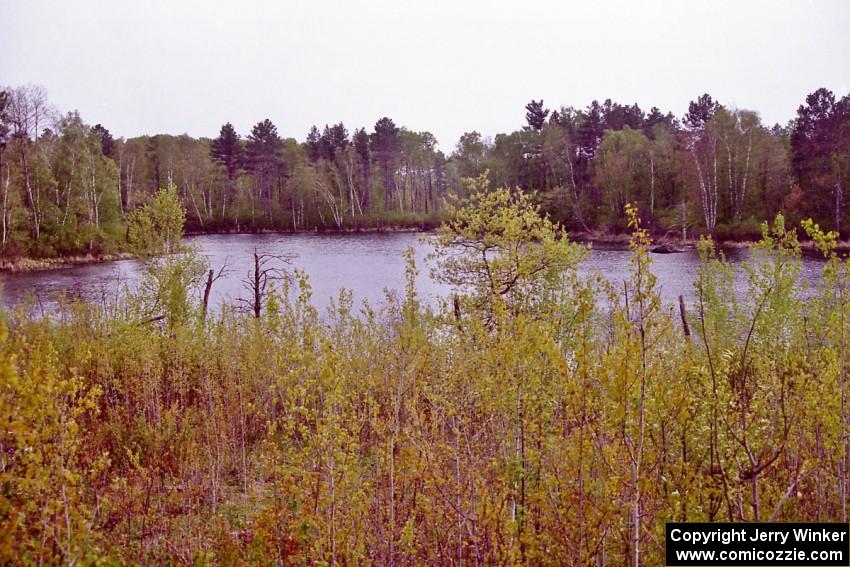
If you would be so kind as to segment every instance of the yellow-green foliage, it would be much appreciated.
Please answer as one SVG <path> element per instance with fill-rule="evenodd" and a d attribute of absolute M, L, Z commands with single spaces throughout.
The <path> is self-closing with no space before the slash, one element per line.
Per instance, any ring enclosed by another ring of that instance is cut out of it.
<path fill-rule="evenodd" d="M 452 219 L 442 226 L 433 240 L 435 251 L 431 257 L 438 262 L 432 274 L 438 279 L 454 287 L 464 295 L 475 312 L 491 321 L 501 309 L 514 314 L 536 310 L 543 314 L 550 305 L 557 304 L 557 295 L 564 290 L 564 280 L 585 256 L 583 247 L 571 243 L 557 225 L 539 213 L 539 207 L 533 205 L 529 195 L 504 189 L 491 189 L 486 172 L 480 177 L 466 180 L 466 190 L 471 196 L 458 206 L 449 207 Z"/>
<path fill-rule="evenodd" d="M 804 303 L 797 284 L 800 248 L 780 217 L 766 232 L 736 289 L 733 271 L 707 242 L 696 284 L 697 301 L 689 314 L 691 336 L 685 336 L 677 309 L 661 303 L 637 210 L 627 209 L 633 234 L 631 276 L 625 284 L 578 278 L 574 267 L 583 254 L 521 197 L 483 187 L 438 236 L 442 252 L 441 275 L 458 286 L 459 305 L 424 308 L 413 285 L 417 268 L 409 253 L 407 291 L 380 311 L 354 304 L 346 291 L 321 315 L 311 305 L 308 278 L 297 272 L 276 285 L 259 318 L 228 307 L 204 318 L 196 299 L 200 268 L 191 255 L 173 257 L 153 269 L 141 291 L 108 308 L 73 304 L 42 320 L 20 313 L 6 314 L 0 339 L 0 564 L 73 563 L 141 564 L 616 565 L 663 565 L 664 521 L 846 520 L 848 266 L 832 254 L 832 238 L 807 225 L 829 257 L 824 278 Z"/>
<path fill-rule="evenodd" d="M 128 216 L 128 223 L 127 230 L 129 243 L 134 252 L 140 255 L 170 254 L 179 250 L 186 218 L 186 212 L 182 205 L 175 186 L 171 184 L 168 188 L 160 189 L 146 205 L 140 209 L 131 212 Z"/>

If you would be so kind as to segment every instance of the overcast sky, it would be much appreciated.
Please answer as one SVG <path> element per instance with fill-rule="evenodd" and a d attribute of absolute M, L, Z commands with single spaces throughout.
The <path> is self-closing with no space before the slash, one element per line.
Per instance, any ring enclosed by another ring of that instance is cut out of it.
<path fill-rule="evenodd" d="M 477 130 L 488 136 L 517 129 L 524 123 L 524 104 L 543 97 L 547 106 L 586 106 L 593 98 L 658 107 L 681 117 L 690 101 L 705 91 L 725 105 L 758 110 L 766 123 L 787 122 L 808 93 L 822 86 L 842 94 L 850 93 L 850 1 L 634 1 L 613 2 L 556 0 L 549 2 L 476 0 L 302 1 L 78 1 L 0 0 L 0 85 L 42 84 L 59 110 L 78 109 L 87 123 L 102 123 L 117 136 L 164 133 L 215 137 L 221 124 L 230 120 L 243 135 L 259 120 L 270 117 L 282 135 L 303 140 L 310 126 L 343 121 L 350 131 L 387 115 L 410 129 L 432 131 L 444 150 L 450 150 L 464 131 Z"/>

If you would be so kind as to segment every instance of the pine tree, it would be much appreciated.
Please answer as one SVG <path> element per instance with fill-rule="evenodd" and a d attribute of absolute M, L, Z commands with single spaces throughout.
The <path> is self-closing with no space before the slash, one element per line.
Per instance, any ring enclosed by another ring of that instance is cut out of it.
<path fill-rule="evenodd" d="M 308 156 L 309 160 L 314 163 L 320 159 L 321 155 L 321 135 L 317 127 L 313 125 L 307 135 L 306 143 Z"/>
<path fill-rule="evenodd" d="M 233 202 L 235 195 L 235 181 L 243 164 L 243 146 L 239 135 L 235 130 L 232 124 L 228 122 L 221 127 L 219 136 L 211 142 L 210 153 L 213 160 L 225 169 L 228 180 L 227 192 L 223 195 L 221 204 L 222 220 L 226 217 L 227 202 Z"/>
<path fill-rule="evenodd" d="M 115 141 L 109 130 L 100 124 L 97 124 L 91 129 L 100 136 L 102 153 L 107 157 L 113 158 L 115 146 Z"/>
<path fill-rule="evenodd" d="M 706 93 L 701 96 L 695 101 L 690 101 L 688 111 L 685 116 L 683 121 L 687 127 L 693 130 L 701 130 L 705 125 L 723 106 L 713 100 L 711 96 Z"/>
<path fill-rule="evenodd" d="M 799 107 L 791 136 L 792 164 L 804 190 L 809 192 L 810 214 L 821 216 L 832 207 L 834 228 L 837 232 L 841 226 L 841 213 L 846 172 L 850 170 L 850 160 L 847 156 L 850 141 L 850 94 L 838 100 L 831 91 L 822 88 L 806 96 L 806 104 Z"/>
<path fill-rule="evenodd" d="M 348 145 L 348 133 L 342 122 L 331 126 L 326 125 L 322 134 L 319 140 L 319 148 L 321 157 L 331 162 L 335 161 L 337 152 L 344 150 Z"/>
<path fill-rule="evenodd" d="M 237 176 L 243 160 L 243 149 L 241 140 L 239 135 L 235 130 L 231 123 L 228 122 L 221 127 L 219 136 L 211 142 L 210 155 L 214 161 L 225 168 L 229 180 L 232 183 Z"/>
<path fill-rule="evenodd" d="M 263 206 L 267 222 L 271 222 L 271 210 L 270 203 L 273 180 L 281 175 L 283 166 L 280 155 L 282 148 L 282 141 L 275 126 L 268 118 L 255 125 L 247 139 L 245 151 L 246 155 L 246 167 L 255 177 L 257 184 L 258 197 Z"/>
<path fill-rule="evenodd" d="M 528 128 L 538 131 L 542 129 L 550 110 L 543 108 L 543 98 L 539 102 L 532 99 L 525 107 L 526 111 L 526 119 L 528 123 Z"/>
<path fill-rule="evenodd" d="M 355 131 L 353 138 L 353 143 L 357 154 L 361 163 L 363 179 L 362 196 L 362 202 L 364 210 L 369 211 L 371 203 L 371 157 L 369 136 L 363 127 Z"/>
<path fill-rule="evenodd" d="M 399 154 L 400 146 L 399 130 L 391 119 L 387 117 L 383 117 L 375 124 L 374 131 L 371 136 L 371 141 L 376 161 L 380 164 L 383 170 L 384 200 L 384 210 L 389 211 L 391 207 L 391 200 L 395 185 L 394 177 L 395 163 Z"/>

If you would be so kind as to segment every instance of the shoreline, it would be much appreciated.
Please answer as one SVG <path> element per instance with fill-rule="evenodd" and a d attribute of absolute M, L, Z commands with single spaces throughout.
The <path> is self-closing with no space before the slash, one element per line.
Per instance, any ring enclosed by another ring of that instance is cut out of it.
<path fill-rule="evenodd" d="M 7 274 L 35 272 L 56 269 L 67 268 L 75 266 L 95 264 L 121 260 L 135 259 L 139 257 L 129 252 L 121 252 L 112 254 L 96 255 L 79 255 L 48 258 L 33 258 L 29 257 L 7 258 L 0 259 L 0 273 Z"/>
<path fill-rule="evenodd" d="M 78 255 L 48 258 L 19 257 L 15 258 L 0 258 L 0 274 L 26 273 L 140 258 L 129 251 L 104 255 Z M 388 234 L 401 233 L 434 232 L 435 228 L 417 227 L 404 227 L 382 228 L 370 227 L 357 229 L 285 231 L 277 230 L 227 231 L 205 232 L 192 231 L 185 233 L 185 237 L 275 234 L 288 235 L 319 234 L 331 235 L 374 234 L 384 233 Z M 567 234 L 571 241 L 583 244 L 595 244 L 616 245 L 627 248 L 631 236 L 626 233 L 573 232 Z M 693 249 L 699 241 L 698 237 L 685 240 L 664 236 L 652 236 L 654 246 L 669 246 L 677 249 L 674 253 Z M 746 248 L 758 241 L 755 240 L 714 240 L 719 248 Z M 799 241 L 800 249 L 807 252 L 818 252 L 818 248 L 812 240 Z M 843 253 L 850 252 L 850 240 L 837 242 L 836 252 Z"/>
<path fill-rule="evenodd" d="M 245 230 L 229 229 L 210 231 L 188 230 L 184 231 L 184 237 L 225 235 L 278 234 L 290 234 L 294 235 L 313 234 L 351 234 L 366 233 L 370 234 L 381 233 L 391 234 L 396 233 L 434 232 L 439 225 L 419 225 L 415 226 L 371 227 L 328 229 L 283 230 L 279 229 L 255 229 Z"/>
<path fill-rule="evenodd" d="M 598 243 L 614 245 L 621 245 L 627 248 L 630 240 L 630 235 L 626 233 L 571 232 L 567 234 L 571 241 L 579 243 Z M 667 235 L 656 235 L 650 234 L 653 246 L 669 246 L 683 250 L 695 248 L 700 239 L 698 234 L 697 238 L 689 237 L 685 240 Z M 714 237 L 715 246 L 719 249 L 742 249 L 747 248 L 757 243 L 760 239 L 728 239 L 720 240 Z M 815 242 L 809 239 L 798 240 L 801 251 L 821 253 Z M 850 253 L 850 239 L 846 240 L 840 240 L 836 243 L 835 252 L 840 253 Z"/>

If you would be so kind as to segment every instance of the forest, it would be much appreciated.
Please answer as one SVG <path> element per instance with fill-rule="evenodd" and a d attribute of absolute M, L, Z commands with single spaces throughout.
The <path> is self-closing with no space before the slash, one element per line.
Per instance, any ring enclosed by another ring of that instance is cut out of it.
<path fill-rule="evenodd" d="M 822 88 L 808 95 L 787 125 L 765 125 L 756 111 L 726 107 L 705 93 L 691 102 L 680 117 L 653 107 L 647 112 L 635 104 L 593 101 L 585 108 L 549 107 L 534 99 L 525 106 L 525 126 L 489 139 L 474 131 L 464 134 L 447 156 L 431 133 L 410 130 L 386 117 L 351 131 L 340 121 L 305 133 L 282 132 L 267 118 L 242 134 L 226 122 L 215 139 L 165 134 L 116 139 L 105 124 L 88 125 L 77 112 L 61 113 L 50 104 L 45 88 L 29 85 L 0 91 L 0 184 L 2 208 L 2 258 L 108 254 L 129 249 L 128 217 L 161 190 L 173 185 L 186 212 L 186 229 L 192 232 L 339 230 L 381 230 L 436 227 L 445 217 L 446 197 L 464 197 L 463 178 L 474 178 L 487 171 L 496 186 L 517 188 L 533 196 L 544 212 L 573 232 L 594 235 L 624 234 L 628 227 L 623 205 L 634 203 L 652 235 L 683 238 L 711 235 L 717 239 L 757 240 L 760 223 L 780 212 L 793 224 L 809 217 L 845 237 L 850 229 L 850 212 L 843 199 L 850 174 L 850 94 L 842 97 Z"/>
<path fill-rule="evenodd" d="M 572 241 L 526 192 L 498 187 L 483 175 L 463 181 L 464 197 L 448 207 L 428 261 L 434 277 L 454 287 L 456 293 L 433 308 L 419 300 L 413 251 L 407 255 L 407 286 L 401 293 L 388 292 L 385 306 L 356 305 L 343 289 L 325 314 L 312 307 L 310 280 L 298 270 L 272 269 L 271 258 L 256 254 L 250 309 L 234 305 L 208 312 L 206 298 L 214 279 L 205 260 L 190 249 L 151 259 L 142 284 L 105 303 L 64 302 L 51 317 L 37 316 L 26 304 L 0 314 L 0 560 L 2 564 L 129 565 L 662 565 L 666 521 L 847 521 L 850 442 L 850 262 L 836 256 L 837 234 L 806 218 L 798 227 L 824 254 L 823 275 L 807 289 L 800 286 L 801 253 L 797 229 L 780 214 L 762 226 L 751 260 L 733 269 L 708 237 L 698 241 L 701 263 L 693 283 L 697 300 L 689 307 L 664 304 L 652 268 L 652 239 L 636 204 L 623 207 L 631 254 L 629 279 L 616 284 L 576 273 L 589 249 Z M 154 222 L 159 245 L 179 251 L 180 226 Z M 145 216 L 179 205 L 177 191 L 161 192 Z M 736 270 L 745 277 L 743 291 L 735 287 Z"/>

